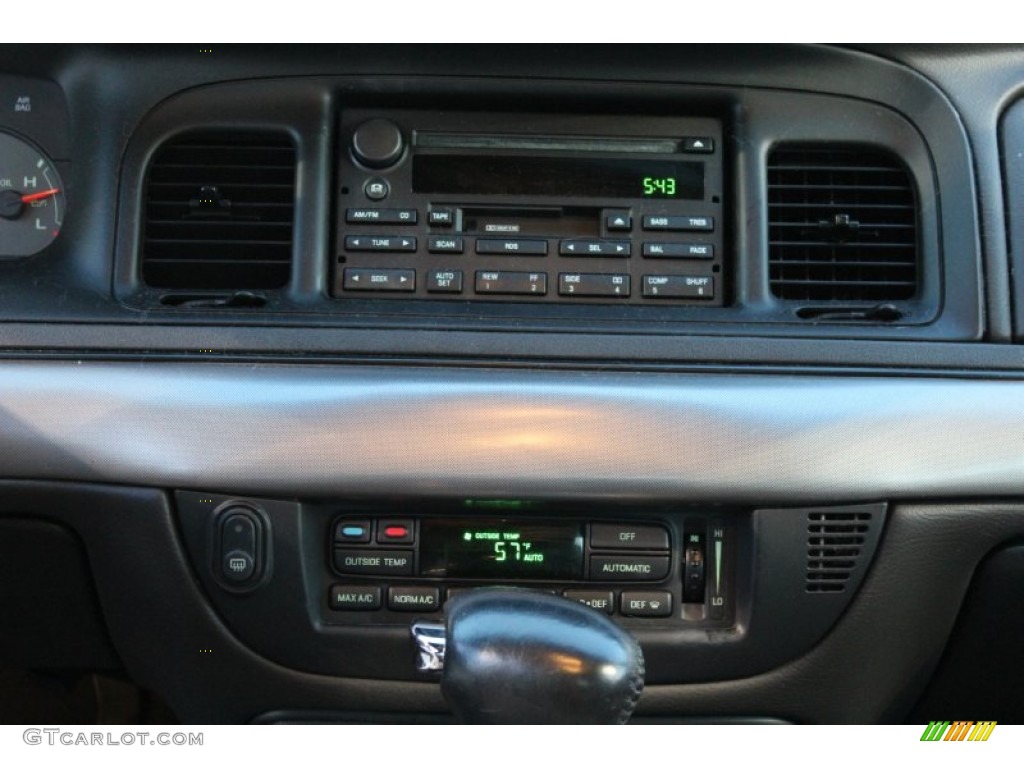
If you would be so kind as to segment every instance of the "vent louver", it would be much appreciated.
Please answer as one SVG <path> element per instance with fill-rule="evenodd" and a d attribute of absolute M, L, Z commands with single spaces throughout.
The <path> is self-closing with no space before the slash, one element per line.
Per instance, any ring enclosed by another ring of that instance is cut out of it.
<path fill-rule="evenodd" d="M 875 148 L 846 145 L 780 145 L 768 157 L 768 213 L 770 282 L 772 293 L 780 299 L 813 302 L 882 302 L 914 298 L 918 287 L 918 222 L 915 189 L 907 170 L 895 156 Z"/>
<path fill-rule="evenodd" d="M 293 143 L 281 134 L 264 134 L 216 132 L 190 135 L 167 142 L 156 154 L 149 168 L 145 190 L 145 216 L 142 259 L 143 281 L 151 287 L 197 289 L 271 289 L 283 287 L 290 278 L 295 197 L 296 153 Z"/>
<path fill-rule="evenodd" d="M 864 553 L 875 516 L 870 512 L 809 512 L 808 516 L 807 537 L 808 556 L 807 560 L 806 587 L 807 592 L 843 592 Z"/>

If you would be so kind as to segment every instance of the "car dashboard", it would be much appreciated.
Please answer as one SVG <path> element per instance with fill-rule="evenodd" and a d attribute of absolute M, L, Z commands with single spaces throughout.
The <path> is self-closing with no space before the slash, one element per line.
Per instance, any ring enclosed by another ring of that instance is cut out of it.
<path fill-rule="evenodd" d="M 994 46 L 661 46 L 639 59 L 625 46 L 3 46 L 0 55 L 0 604 L 17 629 L 0 637 L 0 666 L 66 682 L 83 673 L 121 678 L 158 697 L 181 722 L 438 722 L 452 718 L 434 671 L 419 663 L 411 626 L 443 617 L 458 593 L 501 585 L 586 603 L 638 639 L 647 664 L 637 721 L 872 723 L 1021 718 L 1018 596 L 1024 584 L 1024 425 L 1019 264 L 1024 255 L 1024 51 Z M 5 718 L 29 717 L 9 703 Z"/>

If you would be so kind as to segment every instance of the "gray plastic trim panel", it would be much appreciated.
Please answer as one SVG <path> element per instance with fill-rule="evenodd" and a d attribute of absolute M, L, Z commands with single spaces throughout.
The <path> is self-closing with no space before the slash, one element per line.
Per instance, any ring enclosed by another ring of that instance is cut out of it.
<path fill-rule="evenodd" d="M 1013 382 L 824 377 L 514 371 L 355 366 L 128 364 L 23 361 L 0 366 L 0 476 L 9 478 L 82 480 L 311 497 L 368 494 L 442 496 L 653 499 L 790 504 L 934 496 L 954 497 L 1020 495 L 1024 490 L 1024 384 Z"/>

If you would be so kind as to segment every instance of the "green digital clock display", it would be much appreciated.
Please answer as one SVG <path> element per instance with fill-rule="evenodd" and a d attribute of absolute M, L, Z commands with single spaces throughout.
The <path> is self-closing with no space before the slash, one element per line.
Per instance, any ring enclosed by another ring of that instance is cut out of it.
<path fill-rule="evenodd" d="M 657 177 L 645 176 L 642 181 L 643 189 L 643 195 L 647 197 L 675 197 L 677 188 L 676 179 L 673 177 Z"/>
<path fill-rule="evenodd" d="M 466 520 L 426 519 L 421 522 L 420 574 L 424 576 L 499 579 L 541 579 L 560 580 L 581 578 L 583 563 L 583 531 L 581 525 L 498 519 L 481 519 L 468 524 Z"/>

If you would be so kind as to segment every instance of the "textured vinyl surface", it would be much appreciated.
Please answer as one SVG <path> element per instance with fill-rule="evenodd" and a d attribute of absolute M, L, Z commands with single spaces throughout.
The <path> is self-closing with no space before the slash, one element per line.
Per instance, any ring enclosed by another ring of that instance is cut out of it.
<path fill-rule="evenodd" d="M 943 380 L 491 371 L 381 367 L 8 362 L 0 368 L 0 476 L 11 478 L 91 480 L 236 492 L 315 495 L 369 493 L 441 495 L 658 498 L 789 503 L 935 495 L 954 497 L 1024 492 L 1024 396 L 1023 383 Z"/>

